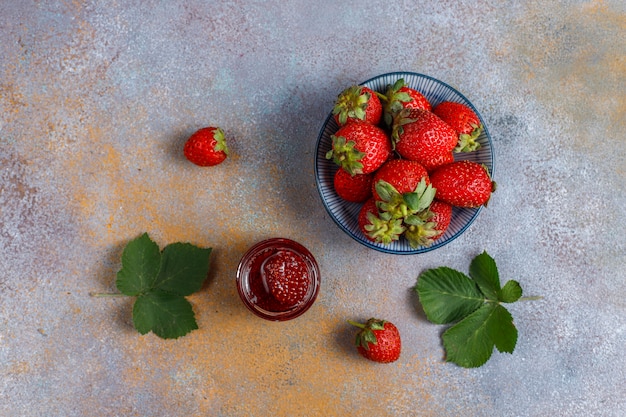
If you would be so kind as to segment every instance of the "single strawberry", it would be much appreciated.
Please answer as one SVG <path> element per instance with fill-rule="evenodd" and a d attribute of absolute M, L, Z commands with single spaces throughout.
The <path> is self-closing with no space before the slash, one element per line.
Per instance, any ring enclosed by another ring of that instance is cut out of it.
<path fill-rule="evenodd" d="M 406 159 L 417 161 L 421 163 L 451 152 L 458 143 L 458 136 L 454 130 L 446 123 L 433 113 L 422 109 L 404 109 L 397 115 L 393 125 L 392 140 L 396 150 L 400 156 Z"/>
<path fill-rule="evenodd" d="M 426 169 L 418 162 L 405 159 L 389 159 L 375 172 L 372 180 L 373 190 L 373 194 L 377 201 L 381 199 L 375 190 L 375 186 L 378 181 L 383 180 L 391 185 L 401 194 L 409 192 L 413 192 L 421 180 L 425 179 L 428 185 L 430 183 Z"/>
<path fill-rule="evenodd" d="M 404 235 L 412 248 L 416 248 L 422 246 L 426 247 L 431 245 L 434 241 L 440 238 L 447 229 L 451 221 L 452 213 L 452 206 L 445 202 L 434 200 L 426 211 L 414 216 L 411 216 L 405 219 L 406 229 Z"/>
<path fill-rule="evenodd" d="M 261 268 L 263 278 L 268 290 L 277 301 L 288 307 L 294 307 L 305 299 L 311 282 L 307 266 L 301 256 L 289 250 L 281 250 L 264 261 Z"/>
<path fill-rule="evenodd" d="M 187 159 L 198 166 L 213 166 L 221 163 L 227 158 L 229 151 L 225 139 L 223 129 L 216 127 L 205 127 L 197 131 L 189 137 L 184 146 L 184 154 Z"/>
<path fill-rule="evenodd" d="M 485 166 L 475 162 L 466 160 L 462 160 L 445 165 L 434 171 L 430 176 L 431 183 L 436 189 L 436 199 L 447 203 L 457 207 L 475 208 L 483 205 L 487 205 L 493 191 L 495 191 L 496 185 L 492 180 Z"/>
<path fill-rule="evenodd" d="M 392 151 L 390 139 L 383 129 L 365 122 L 354 122 L 341 127 L 335 134 L 331 136 L 332 144 L 332 149 L 326 153 L 326 159 L 331 159 L 350 174 L 366 174 L 376 171 L 390 156 Z"/>
<path fill-rule="evenodd" d="M 358 352 L 364 357 L 372 361 L 380 363 L 390 363 L 399 359 L 401 352 L 401 339 L 400 334 L 396 326 L 391 322 L 374 318 L 370 318 L 365 324 L 356 322 L 349 320 L 348 322 L 360 329 L 357 334 L 355 340 L 355 344 Z"/>
<path fill-rule="evenodd" d="M 454 162 L 454 152 L 451 151 L 434 157 L 433 158 L 420 161 L 420 162 L 427 171 L 428 173 L 432 173 L 436 169 L 440 167 L 449 163 Z"/>
<path fill-rule="evenodd" d="M 380 213 L 387 213 L 394 219 L 401 219 L 426 209 L 432 202 L 435 192 L 430 183 L 427 172 L 418 162 L 401 159 L 391 159 L 386 162 L 375 172 L 372 182 L 372 192 L 377 204 Z"/>
<path fill-rule="evenodd" d="M 477 140 L 483 130 L 483 126 L 478 116 L 472 108 L 462 103 L 444 101 L 436 106 L 432 111 L 454 129 L 458 136 L 458 142 L 454 152 L 468 152 L 476 150 L 480 148 L 480 144 Z"/>
<path fill-rule="evenodd" d="M 359 228 L 365 237 L 369 240 L 376 243 L 388 244 L 394 241 L 399 240 L 405 229 L 402 224 L 402 219 L 395 219 L 385 212 L 379 212 L 376 201 L 370 197 L 362 206 L 358 215 L 358 224 Z"/>
<path fill-rule="evenodd" d="M 339 94 L 332 111 L 335 121 L 341 126 L 345 125 L 353 121 L 363 121 L 375 125 L 380 123 L 382 116 L 382 105 L 376 92 L 367 87 L 354 85 L 345 89 Z"/>
<path fill-rule="evenodd" d="M 350 202 L 361 203 L 367 200 L 371 195 L 372 191 L 372 187 L 371 187 L 373 174 L 359 174 L 351 175 L 343 169 L 339 167 L 334 176 L 334 188 L 337 194 L 343 199 Z"/>
<path fill-rule="evenodd" d="M 422 93 L 415 89 L 411 88 L 406 85 L 405 81 L 402 77 L 392 85 L 388 85 L 385 93 L 381 98 L 383 105 L 383 117 L 386 125 L 391 126 L 396 115 L 404 108 L 416 108 L 430 111 L 432 107 L 429 101 Z"/>

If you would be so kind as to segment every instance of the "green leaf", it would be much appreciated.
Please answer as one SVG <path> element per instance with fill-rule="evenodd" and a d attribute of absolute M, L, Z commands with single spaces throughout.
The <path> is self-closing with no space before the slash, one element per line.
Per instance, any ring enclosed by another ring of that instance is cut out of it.
<path fill-rule="evenodd" d="M 127 243 L 122 255 L 122 267 L 117 275 L 116 286 L 122 294 L 137 297 L 133 307 L 133 322 L 136 329 L 143 335 L 151 331 L 163 338 L 177 338 L 197 328 L 193 311 L 185 296 L 200 290 L 208 274 L 211 248 L 201 248 L 188 243 L 175 243 L 168 245 L 161 253 L 157 244 L 151 240 L 147 233 Z"/>
<path fill-rule="evenodd" d="M 513 318 L 507 309 L 500 305 L 497 304 L 493 313 L 488 319 L 487 324 L 487 331 L 489 336 L 494 343 L 497 349 L 501 352 L 513 353 L 518 337 L 518 333 L 516 328 L 513 323 Z"/>
<path fill-rule="evenodd" d="M 155 283 L 155 287 L 171 293 L 184 296 L 192 294 L 200 290 L 207 276 L 209 269 L 209 257 L 211 252 L 210 248 L 204 249 L 188 243 L 182 243 L 178 242 L 166 246 L 162 254 L 160 271 Z"/>
<path fill-rule="evenodd" d="M 135 327 L 142 335 L 152 331 L 158 336 L 165 339 L 175 339 L 185 335 L 191 331 L 198 328 L 191 304 L 182 296 L 159 291 L 155 291 L 148 294 L 140 295 L 135 302 L 133 309 L 133 322 Z"/>
<path fill-rule="evenodd" d="M 444 347 L 446 351 L 446 360 L 455 363 L 460 366 L 468 368 L 478 367 L 484 364 L 492 355 L 494 344 L 488 333 L 488 320 L 495 310 L 496 304 L 490 303 L 486 303 L 480 308 L 446 331 L 442 336 Z"/>
<path fill-rule="evenodd" d="M 144 234 L 128 243 L 122 254 L 122 267 L 117 275 L 116 286 L 121 293 L 131 296 L 136 296 L 152 289 L 158 273 L 159 273 L 161 256 L 159 248 L 155 242 L 151 240 L 147 233 Z"/>
<path fill-rule="evenodd" d="M 484 297 L 474 282 L 464 274 L 447 267 L 434 268 L 421 273 L 416 286 L 416 290 L 427 318 L 432 322 L 438 324 L 444 324 L 457 321 L 478 309 L 485 302 Z"/>
<path fill-rule="evenodd" d="M 485 252 L 475 257 L 470 264 L 469 273 L 472 278 L 477 284 L 487 299 L 494 301 L 499 300 L 500 288 L 501 290 L 499 276 L 496 264 L 493 258 Z"/>
<path fill-rule="evenodd" d="M 522 294 L 522 288 L 517 281 L 511 280 L 501 287 L 498 271 L 494 260 L 484 251 L 472 260 L 469 273 L 472 279 L 457 271 L 444 267 L 428 270 L 421 274 L 415 288 L 428 319 L 439 324 L 461 320 L 443 333 L 442 337 L 446 355 L 446 360 L 467 368 L 481 366 L 492 356 L 494 346 L 500 352 L 513 353 L 517 342 L 518 333 L 510 313 L 501 303 L 511 303 L 519 300 Z M 526 299 L 537 299 L 535 296 Z"/>
<path fill-rule="evenodd" d="M 501 294 L 500 301 L 506 303 L 512 303 L 517 301 L 522 295 L 522 289 L 519 283 L 513 280 L 509 280 L 502 289 Z"/>

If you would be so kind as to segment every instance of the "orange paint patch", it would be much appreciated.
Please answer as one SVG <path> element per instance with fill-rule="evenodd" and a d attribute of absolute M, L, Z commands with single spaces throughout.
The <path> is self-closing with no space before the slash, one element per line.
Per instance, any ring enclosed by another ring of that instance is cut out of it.
<path fill-rule="evenodd" d="M 188 408 L 191 401 L 199 414 L 210 415 L 220 412 L 230 416 L 257 415 L 261 410 L 266 415 L 287 416 L 303 413 L 314 415 L 336 416 L 365 414 L 372 415 L 400 415 L 393 412 L 418 412 L 425 416 L 444 415 L 430 392 L 437 385 L 436 378 L 441 371 L 432 365 L 432 358 L 404 357 L 394 364 L 376 364 L 359 357 L 355 350 L 343 351 L 337 343 L 342 321 L 329 317 L 321 307 L 315 305 L 308 319 L 304 316 L 291 322 L 279 323 L 266 322 L 251 315 L 242 306 L 239 312 L 231 315 L 211 314 L 213 302 L 195 307 L 205 312 L 200 319 L 200 329 L 176 341 L 163 341 L 152 335 L 130 337 L 127 341 L 137 363 L 142 365 L 126 370 L 122 376 L 125 386 L 141 386 L 144 380 L 161 380 L 161 395 L 181 393 Z M 414 408 L 407 404 L 407 398 L 414 398 Z M 376 386 L 376 395 L 370 390 Z"/>

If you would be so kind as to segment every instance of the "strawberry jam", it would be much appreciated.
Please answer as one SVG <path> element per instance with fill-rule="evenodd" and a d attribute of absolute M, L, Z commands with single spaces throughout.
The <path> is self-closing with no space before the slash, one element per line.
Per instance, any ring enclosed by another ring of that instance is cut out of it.
<path fill-rule="evenodd" d="M 320 281 L 318 265 L 312 255 L 305 247 L 294 241 L 282 238 L 273 238 L 258 243 L 251 247 L 241 260 L 237 273 L 237 284 L 239 294 L 246 307 L 258 316 L 268 320 L 281 321 L 292 319 L 304 313 L 314 302 L 318 294 Z"/>

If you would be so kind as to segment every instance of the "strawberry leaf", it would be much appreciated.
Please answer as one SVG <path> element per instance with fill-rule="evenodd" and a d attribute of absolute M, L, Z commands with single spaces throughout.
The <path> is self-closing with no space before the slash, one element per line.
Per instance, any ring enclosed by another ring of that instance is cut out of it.
<path fill-rule="evenodd" d="M 485 300 L 484 296 L 473 281 L 465 275 L 453 269 L 446 267 L 441 267 L 428 270 L 421 274 L 416 287 L 421 304 L 428 319 L 432 322 L 438 324 L 452 323 L 461 319 L 481 307 Z"/>
<path fill-rule="evenodd" d="M 502 306 L 497 304 L 492 314 L 487 321 L 487 333 L 494 343 L 499 352 L 513 353 L 518 337 L 517 330 L 513 323 L 513 319 L 509 311 Z"/>
<path fill-rule="evenodd" d="M 133 322 L 135 327 L 142 335 L 152 331 L 159 337 L 167 339 L 180 337 L 198 328 L 191 304 L 182 296 L 160 291 L 154 291 L 147 294 L 140 295 L 135 302 L 133 309 Z"/>
<path fill-rule="evenodd" d="M 493 258 L 485 252 L 475 257 L 470 264 L 469 273 L 470 277 L 474 280 L 487 299 L 494 301 L 498 300 L 501 288 L 500 287 L 500 280 L 496 264 Z"/>
<path fill-rule="evenodd" d="M 520 285 L 517 281 L 511 280 L 506 283 L 502 289 L 501 294 L 500 301 L 506 303 L 512 303 L 519 300 L 522 295 L 522 289 Z"/>
<path fill-rule="evenodd" d="M 494 346 L 499 352 L 512 353 L 517 343 L 518 333 L 511 314 L 501 303 L 510 303 L 523 299 L 527 300 L 538 299 L 542 297 L 529 297 L 521 298 L 522 289 L 518 281 L 510 280 L 501 288 L 496 262 L 484 251 L 472 260 L 469 271 L 471 278 L 450 268 L 442 267 L 427 270 L 421 274 L 415 287 L 427 318 L 435 324 L 456 323 L 442 334 L 442 338 L 447 360 L 463 367 L 477 367 L 482 365 L 491 357 Z"/>
<path fill-rule="evenodd" d="M 493 314 L 496 304 L 488 303 L 466 317 L 454 326 L 448 329 L 442 336 L 444 345 L 446 352 L 446 360 L 455 363 L 460 366 L 469 368 L 481 366 L 491 357 L 494 345 L 493 340 L 489 337 L 488 330 L 488 323 L 489 319 Z"/>
<path fill-rule="evenodd" d="M 158 246 L 146 233 L 128 243 L 122 254 L 122 267 L 117 275 L 116 286 L 122 294 L 137 297 L 133 307 L 133 324 L 142 335 L 152 331 L 158 336 L 164 338 L 178 338 L 197 328 L 193 308 L 184 297 L 200 290 L 208 274 L 211 248 L 202 248 L 186 243 L 175 243 L 168 245 L 161 253 Z"/>
<path fill-rule="evenodd" d="M 137 296 L 151 289 L 159 272 L 161 255 L 157 244 L 151 240 L 147 233 L 144 234 L 128 243 L 122 254 L 122 267 L 117 275 L 116 286 L 121 293 L 130 296 Z"/>
<path fill-rule="evenodd" d="M 200 290 L 206 278 L 209 267 L 209 257 L 211 252 L 210 248 L 206 249 L 197 247 L 188 243 L 182 243 L 178 242 L 166 246 L 162 253 L 161 268 L 155 283 L 155 287 L 165 291 L 184 296 L 192 294 Z"/>

